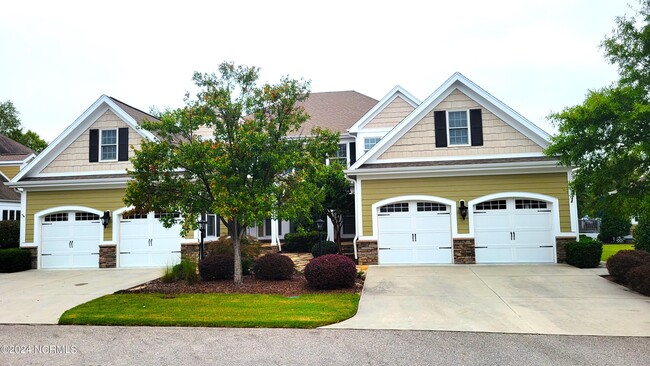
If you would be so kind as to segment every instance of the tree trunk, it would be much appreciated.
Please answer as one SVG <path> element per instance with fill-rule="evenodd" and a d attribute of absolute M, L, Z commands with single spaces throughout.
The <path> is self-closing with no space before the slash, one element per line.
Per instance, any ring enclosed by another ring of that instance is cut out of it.
<path fill-rule="evenodd" d="M 240 224 L 236 218 L 234 218 L 233 223 L 233 229 L 231 234 L 233 242 L 234 264 L 234 275 L 233 279 L 235 285 L 241 285 L 243 282 L 243 276 L 241 256 L 241 235 Z"/>

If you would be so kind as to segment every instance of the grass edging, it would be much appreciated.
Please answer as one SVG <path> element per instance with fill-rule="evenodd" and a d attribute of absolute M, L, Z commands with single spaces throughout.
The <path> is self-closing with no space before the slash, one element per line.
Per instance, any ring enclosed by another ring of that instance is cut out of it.
<path fill-rule="evenodd" d="M 601 261 L 607 261 L 607 259 L 621 250 L 633 250 L 634 248 L 634 244 L 603 244 L 603 252 L 601 257 Z"/>
<path fill-rule="evenodd" d="M 133 326 L 185 326 L 220 327 L 313 328 L 339 322 L 356 314 L 360 295 L 351 293 L 319 294 L 306 294 L 294 297 L 287 297 L 279 295 L 245 294 L 182 294 L 170 295 L 155 293 L 151 294 L 113 294 L 104 296 L 80 305 L 65 312 L 58 321 L 61 325 L 110 325 Z"/>

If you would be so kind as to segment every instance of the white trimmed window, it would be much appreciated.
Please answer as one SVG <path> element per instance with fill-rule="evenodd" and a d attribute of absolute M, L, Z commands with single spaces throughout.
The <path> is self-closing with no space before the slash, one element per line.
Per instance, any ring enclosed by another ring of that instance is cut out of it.
<path fill-rule="evenodd" d="M 371 148 L 375 146 L 381 139 L 380 137 L 371 137 L 367 138 L 364 138 L 364 153 L 368 152 Z"/>
<path fill-rule="evenodd" d="M 338 149 L 336 153 L 336 157 L 332 159 L 334 160 L 338 160 L 340 164 L 344 167 L 347 167 L 347 144 L 338 144 Z"/>
<path fill-rule="evenodd" d="M 101 130 L 100 143 L 100 161 L 117 161 L 117 129 L 110 129 L 108 130 Z"/>
<path fill-rule="evenodd" d="M 449 146 L 468 145 L 470 140 L 469 124 L 468 111 L 448 111 L 448 122 L 447 126 L 448 130 L 448 142 Z"/>

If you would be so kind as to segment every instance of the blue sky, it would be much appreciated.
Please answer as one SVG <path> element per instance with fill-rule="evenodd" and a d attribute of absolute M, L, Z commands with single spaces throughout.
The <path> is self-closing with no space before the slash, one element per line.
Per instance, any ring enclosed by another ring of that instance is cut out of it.
<path fill-rule="evenodd" d="M 4 4 L 0 17 L 0 101 L 12 100 L 19 111 L 23 126 L 35 131 L 50 142 L 104 93 L 146 111 L 152 107 L 180 107 L 185 90 L 193 90 L 192 77 L 193 71 L 212 72 L 224 60 L 261 67 L 263 81 L 275 82 L 283 75 L 311 80 L 312 92 L 354 90 L 379 99 L 398 83 L 423 100 L 457 70 L 524 116 L 553 134 L 554 129 L 545 118 L 549 113 L 581 102 L 588 90 L 606 86 L 617 79 L 616 68 L 604 60 L 598 44 L 613 30 L 615 17 L 632 11 L 625 0 L 466 1 L 458 0 L 441 4 L 431 1 L 329 1 L 316 3 L 300 1 L 238 1 L 230 3 L 194 1 L 117 1 L 107 2 L 71 1 L 15 1 Z"/>

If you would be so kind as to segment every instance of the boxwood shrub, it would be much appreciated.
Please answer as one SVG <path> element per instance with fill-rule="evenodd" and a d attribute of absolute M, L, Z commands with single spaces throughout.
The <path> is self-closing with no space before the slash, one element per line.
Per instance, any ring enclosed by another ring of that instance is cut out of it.
<path fill-rule="evenodd" d="M 600 264 L 603 248 L 602 242 L 588 238 L 581 238 L 580 241 L 574 241 L 566 244 L 566 262 L 569 264 L 579 268 L 594 268 L 599 266 Z"/>
<path fill-rule="evenodd" d="M 615 278 L 616 280 L 621 282 L 626 281 L 626 275 L 631 269 L 645 264 L 650 263 L 650 253 L 640 250 L 621 250 L 610 257 L 607 261 L 607 267 L 609 274 Z"/>
<path fill-rule="evenodd" d="M 215 254 L 206 257 L 199 262 L 199 273 L 201 278 L 205 281 L 209 281 L 225 279 L 232 279 L 234 275 L 234 259 L 232 255 L 224 254 Z"/>
<path fill-rule="evenodd" d="M 354 287 L 355 281 L 357 275 L 356 266 L 353 260 L 344 255 L 336 254 L 328 254 L 312 259 L 306 266 L 304 270 L 304 274 L 309 286 L 315 289 L 333 289 Z"/>
<path fill-rule="evenodd" d="M 0 222 L 0 248 L 19 248 L 20 222 L 16 220 L 5 220 Z"/>
<path fill-rule="evenodd" d="M 629 270 L 626 275 L 626 281 L 629 288 L 642 294 L 646 296 L 650 296 L 650 262 L 645 264 L 635 267 Z"/>
<path fill-rule="evenodd" d="M 277 253 L 269 253 L 257 259 L 253 267 L 254 276 L 259 279 L 268 280 L 286 280 L 291 279 L 295 271 L 295 265 L 292 259 L 285 255 Z"/>
<path fill-rule="evenodd" d="M 338 254 L 339 252 L 339 248 L 337 244 L 335 242 L 331 241 L 323 241 L 322 244 L 322 255 L 333 254 Z M 311 250 L 312 256 L 315 258 L 321 256 L 321 247 L 320 243 L 316 242 L 313 246 Z"/>
<path fill-rule="evenodd" d="M 282 245 L 282 250 L 287 252 L 304 253 L 310 253 L 313 245 L 318 242 L 319 238 L 319 233 L 316 231 L 310 231 L 312 232 L 289 233 L 285 234 L 284 238 L 284 242 Z"/>
<path fill-rule="evenodd" d="M 31 255 L 30 251 L 20 248 L 10 248 L 8 249 L 0 249 L 0 273 L 6 273 L 17 272 L 31 269 Z"/>

